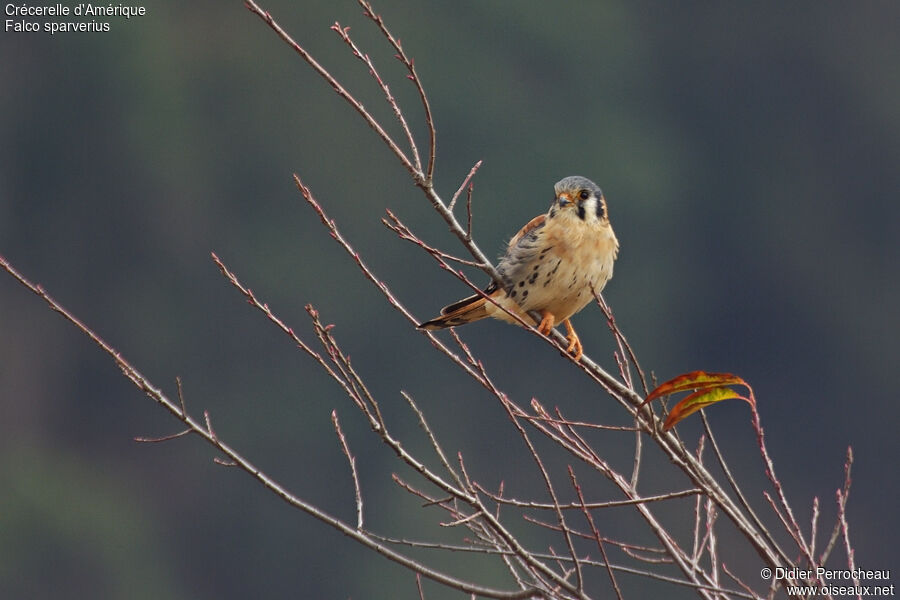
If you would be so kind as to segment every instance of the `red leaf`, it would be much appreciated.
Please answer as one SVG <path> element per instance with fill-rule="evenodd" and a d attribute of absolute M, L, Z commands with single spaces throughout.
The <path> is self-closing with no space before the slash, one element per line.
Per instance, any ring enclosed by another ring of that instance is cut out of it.
<path fill-rule="evenodd" d="M 700 390 L 691 394 L 682 400 L 672 408 L 663 426 L 663 430 L 666 431 L 688 416 L 701 409 L 724 400 L 731 399 L 741 399 L 746 401 L 752 405 L 754 403 L 750 399 L 742 396 L 731 388 L 725 387 L 714 387 Z"/>
<path fill-rule="evenodd" d="M 663 426 L 663 430 L 668 430 L 686 417 L 703 408 L 727 399 L 741 399 L 749 403 L 755 411 L 755 398 L 751 387 L 741 378 L 735 375 L 727 373 L 710 373 L 702 371 L 695 371 L 680 375 L 665 382 L 652 391 L 641 405 L 643 406 L 657 398 L 683 392 L 692 392 L 673 407 Z M 747 396 L 743 396 L 728 386 L 739 385 L 747 388 Z"/>
<path fill-rule="evenodd" d="M 749 387 L 740 377 L 727 373 L 709 373 L 702 371 L 695 371 L 680 375 L 660 385 L 649 394 L 642 405 L 660 397 L 676 393 L 692 390 L 697 390 L 728 385 L 741 385 Z"/>

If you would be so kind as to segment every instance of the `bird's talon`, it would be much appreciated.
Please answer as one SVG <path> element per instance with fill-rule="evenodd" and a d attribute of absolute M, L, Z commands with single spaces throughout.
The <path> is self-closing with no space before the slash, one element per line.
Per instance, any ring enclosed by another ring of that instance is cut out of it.
<path fill-rule="evenodd" d="M 551 313 L 547 311 L 541 311 L 542 319 L 538 325 L 537 328 L 540 333 L 544 335 L 549 335 L 553 328 L 555 324 L 555 316 Z"/>
<path fill-rule="evenodd" d="M 573 355 L 574 361 L 580 361 L 583 354 L 583 347 L 578 336 L 568 319 L 564 322 L 567 330 L 567 339 L 569 343 L 566 352 Z"/>
<path fill-rule="evenodd" d="M 583 349 L 581 344 L 577 338 L 571 340 L 567 349 L 567 353 L 572 354 L 575 361 L 580 361 L 583 354 Z"/>

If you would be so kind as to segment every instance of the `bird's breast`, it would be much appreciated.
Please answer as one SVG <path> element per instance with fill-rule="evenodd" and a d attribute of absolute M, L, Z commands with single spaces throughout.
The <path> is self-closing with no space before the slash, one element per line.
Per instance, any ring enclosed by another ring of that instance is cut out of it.
<path fill-rule="evenodd" d="M 524 311 L 545 310 L 553 313 L 558 322 L 568 318 L 586 306 L 593 298 L 592 289 L 599 293 L 611 277 L 618 247 L 618 243 L 609 225 L 573 227 L 558 230 L 548 225 L 540 245 L 544 250 L 538 252 L 533 260 L 522 268 L 506 292 L 508 298 L 518 304 Z"/>

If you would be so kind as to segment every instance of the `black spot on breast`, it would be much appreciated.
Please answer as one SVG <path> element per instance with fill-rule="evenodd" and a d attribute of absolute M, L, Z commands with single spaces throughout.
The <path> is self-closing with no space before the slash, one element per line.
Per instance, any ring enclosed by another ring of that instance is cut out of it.
<path fill-rule="evenodd" d="M 518 285 L 519 287 L 523 287 L 525 283 L 525 281 L 523 280 L 521 281 L 519 281 Z"/>
<path fill-rule="evenodd" d="M 523 293 L 522 297 L 523 299 L 527 298 L 529 292 L 527 291 L 529 290 L 524 290 Z"/>
<path fill-rule="evenodd" d="M 553 269 L 548 275 L 552 275 L 556 273 L 562 261 L 562 259 L 558 259 Z"/>
<path fill-rule="evenodd" d="M 513 298 L 514 298 L 517 296 L 517 292 L 518 291 L 514 290 L 507 294 Z"/>

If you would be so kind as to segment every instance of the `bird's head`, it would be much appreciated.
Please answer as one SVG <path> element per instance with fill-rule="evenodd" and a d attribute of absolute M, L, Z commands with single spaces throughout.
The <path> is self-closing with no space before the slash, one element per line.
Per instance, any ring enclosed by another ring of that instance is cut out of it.
<path fill-rule="evenodd" d="M 592 223 L 605 220 L 607 216 L 606 201 L 600 188 L 593 182 L 585 177 L 577 176 L 569 176 L 556 183 L 554 187 L 555 197 L 551 210 L 550 216 L 565 215 L 571 218 L 576 218 L 587 223 Z"/>

